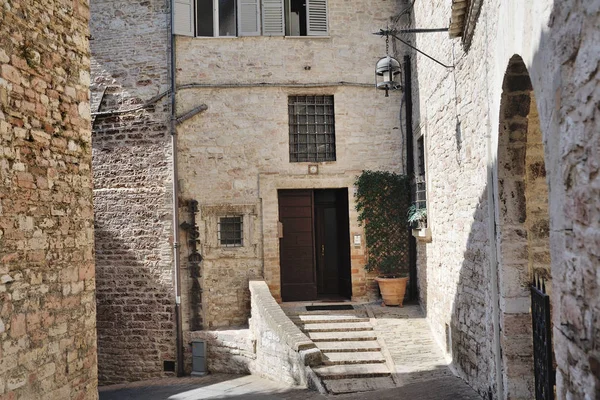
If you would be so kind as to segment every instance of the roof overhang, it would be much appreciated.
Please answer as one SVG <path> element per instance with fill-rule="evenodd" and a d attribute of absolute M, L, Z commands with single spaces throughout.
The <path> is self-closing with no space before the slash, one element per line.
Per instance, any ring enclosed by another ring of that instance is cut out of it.
<path fill-rule="evenodd" d="M 476 23 L 484 0 L 452 0 L 452 12 L 449 29 L 449 34 L 451 38 L 463 37 L 462 38 L 465 48 L 469 47 L 475 28 Z"/>

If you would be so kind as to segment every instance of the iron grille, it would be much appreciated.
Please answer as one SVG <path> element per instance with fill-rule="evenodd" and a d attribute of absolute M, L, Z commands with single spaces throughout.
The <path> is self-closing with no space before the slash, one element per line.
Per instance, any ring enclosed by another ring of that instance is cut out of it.
<path fill-rule="evenodd" d="M 552 328 L 550 306 L 550 298 L 546 292 L 544 280 L 536 277 L 531 287 L 532 320 L 533 326 L 534 369 L 535 381 L 535 390 L 536 400 L 554 400 L 555 373 L 553 365 L 552 346 Z"/>
<path fill-rule="evenodd" d="M 226 216 L 219 218 L 218 227 L 218 238 L 221 246 L 228 247 L 239 247 L 243 246 L 243 221 L 242 216 Z"/>
<path fill-rule="evenodd" d="M 417 207 L 419 209 L 426 209 L 426 191 L 425 168 L 424 141 L 423 135 L 417 139 L 416 145 L 417 147 L 417 167 L 416 174 L 414 178 L 412 190 L 413 196 L 413 202 Z"/>
<path fill-rule="evenodd" d="M 425 176 L 415 176 L 413 188 L 413 195 L 414 193 L 413 203 L 416 204 L 418 209 L 426 209 L 426 187 Z"/>
<path fill-rule="evenodd" d="M 289 122 L 290 162 L 309 162 L 336 161 L 335 143 L 334 105 L 333 96 L 290 96 L 288 100 Z"/>

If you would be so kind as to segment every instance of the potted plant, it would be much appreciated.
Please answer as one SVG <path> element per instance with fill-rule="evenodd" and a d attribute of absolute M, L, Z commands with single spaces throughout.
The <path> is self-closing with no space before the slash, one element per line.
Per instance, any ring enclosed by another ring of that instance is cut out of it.
<path fill-rule="evenodd" d="M 427 212 L 426 208 L 419 208 L 417 204 L 414 204 L 409 207 L 407 214 L 407 221 L 413 229 L 421 229 L 426 227 L 427 219 Z"/>
<path fill-rule="evenodd" d="M 383 298 L 384 305 L 395 305 L 402 306 L 408 280 L 409 260 L 408 256 L 409 228 L 406 216 L 410 203 L 409 180 L 407 176 L 385 171 L 366 171 L 362 172 L 355 181 L 356 193 L 356 207 L 359 224 L 364 225 L 364 230 L 368 259 L 365 267 L 368 272 L 376 271 L 378 284 Z"/>

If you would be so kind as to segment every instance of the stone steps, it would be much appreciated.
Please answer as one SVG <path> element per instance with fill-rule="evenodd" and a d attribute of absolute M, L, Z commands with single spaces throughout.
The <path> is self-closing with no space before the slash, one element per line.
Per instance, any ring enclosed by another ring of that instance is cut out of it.
<path fill-rule="evenodd" d="M 370 341 L 378 339 L 376 335 L 373 331 L 352 331 L 350 332 L 308 332 L 307 334 L 309 338 L 315 342 L 332 341 Z"/>
<path fill-rule="evenodd" d="M 389 389 L 397 387 L 391 377 L 376 377 L 374 378 L 352 379 L 329 379 L 323 380 L 325 387 L 330 394 L 340 394 L 362 392 L 385 389 Z"/>
<path fill-rule="evenodd" d="M 353 315 L 299 315 L 290 319 L 296 323 L 304 324 L 311 323 L 342 323 L 365 322 L 369 322 L 369 318 L 363 318 L 357 317 Z"/>
<path fill-rule="evenodd" d="M 377 351 L 370 351 L 366 352 L 324 352 L 325 360 L 325 365 L 338 365 L 361 364 L 385 363 L 385 358 L 381 352 Z"/>
<path fill-rule="evenodd" d="M 367 341 L 338 341 L 316 342 L 315 343 L 319 349 L 323 352 L 331 353 L 336 352 L 362 352 L 366 351 L 379 352 L 381 348 L 380 344 L 374 340 Z"/>
<path fill-rule="evenodd" d="M 368 322 L 359 322 L 345 323 L 334 322 L 330 323 L 315 323 L 305 324 L 301 326 L 301 329 L 306 332 L 340 332 L 363 331 L 372 331 L 373 329 L 372 325 Z"/>
<path fill-rule="evenodd" d="M 354 364 L 352 365 L 337 365 L 318 367 L 312 369 L 320 378 L 332 380 L 341 379 L 357 378 L 380 377 L 390 377 L 390 372 L 386 365 L 382 364 Z"/>
<path fill-rule="evenodd" d="M 339 394 L 370 391 L 395 387 L 391 374 L 372 326 L 369 318 L 358 317 L 351 311 L 336 312 L 332 313 L 320 311 L 316 312 L 296 312 L 290 315 L 291 320 L 297 324 L 317 346 L 323 353 L 323 365 L 312 368 L 315 374 L 322 382 L 325 389 L 332 394 Z"/>

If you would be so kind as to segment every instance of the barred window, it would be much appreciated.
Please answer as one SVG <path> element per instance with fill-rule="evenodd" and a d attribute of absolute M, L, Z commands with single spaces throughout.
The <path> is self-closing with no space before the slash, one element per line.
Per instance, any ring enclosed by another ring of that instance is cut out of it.
<path fill-rule="evenodd" d="M 422 209 L 426 209 L 426 193 L 425 166 L 425 156 L 424 137 L 422 136 L 417 139 L 416 145 L 417 147 L 417 169 L 415 173 L 415 178 L 414 185 L 415 183 L 414 193 L 415 197 L 414 202 L 417 206 L 417 208 Z"/>
<path fill-rule="evenodd" d="M 218 239 L 221 246 L 228 247 L 243 247 L 243 216 L 227 216 L 219 218 L 218 227 Z"/>
<path fill-rule="evenodd" d="M 290 96 L 288 101 L 289 119 L 290 162 L 309 162 L 336 161 L 335 146 L 334 105 L 333 96 Z"/>

